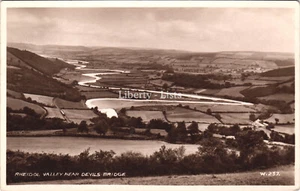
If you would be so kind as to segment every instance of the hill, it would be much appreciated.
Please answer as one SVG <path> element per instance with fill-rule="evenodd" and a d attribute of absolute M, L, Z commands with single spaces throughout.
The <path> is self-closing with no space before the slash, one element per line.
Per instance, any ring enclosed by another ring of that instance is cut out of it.
<path fill-rule="evenodd" d="M 14 48 L 8 47 L 7 50 L 7 52 L 11 53 L 13 55 L 24 62 L 24 63 L 37 70 L 49 76 L 51 76 L 56 73 L 58 73 L 61 69 L 66 68 L 74 68 L 74 66 L 68 64 L 58 59 L 55 59 L 52 61 L 48 59 L 42 57 L 34 53 L 30 52 L 26 50 L 21 50 Z"/>
<path fill-rule="evenodd" d="M 288 76 L 294 76 L 295 74 L 295 67 L 284 67 L 286 68 L 281 68 L 268 71 L 260 74 L 261 76 L 266 77 L 273 77 Z"/>
<path fill-rule="evenodd" d="M 8 48 L 7 57 L 7 89 L 23 93 L 27 93 L 57 97 L 63 98 L 72 101 L 79 101 L 81 98 L 80 92 L 76 89 L 68 85 L 62 83 L 49 76 L 53 74 L 65 67 L 70 67 L 70 65 L 63 62 L 59 60 L 56 60 L 53 62 L 28 51 L 21 51 L 17 49 L 12 48 Z M 32 60 L 29 59 L 32 58 Z"/>

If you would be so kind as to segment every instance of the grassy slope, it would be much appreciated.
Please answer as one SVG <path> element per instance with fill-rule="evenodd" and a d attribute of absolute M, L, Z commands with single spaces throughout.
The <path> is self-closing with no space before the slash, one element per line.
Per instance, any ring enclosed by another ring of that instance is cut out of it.
<path fill-rule="evenodd" d="M 23 51 L 15 48 L 12 48 L 8 47 L 7 50 L 9 52 L 18 58 L 23 61 L 30 66 L 41 72 L 50 76 L 54 74 L 59 72 L 61 69 L 66 68 L 74 68 L 74 66 L 72 66 L 64 62 L 57 59 L 55 59 L 52 61 L 48 59 L 42 57 L 34 53 L 24 50 Z"/>
<path fill-rule="evenodd" d="M 295 74 L 295 67 L 288 67 L 284 68 L 281 68 L 273 70 L 268 71 L 261 74 L 261 76 L 267 77 L 271 77 L 286 76 L 294 76 Z"/>
<path fill-rule="evenodd" d="M 29 93 L 56 97 L 58 96 L 70 100 L 79 101 L 81 97 L 79 92 L 75 89 L 69 86 L 52 79 L 49 75 L 51 75 L 66 67 L 70 67 L 70 65 L 63 62 L 59 60 L 52 62 L 49 60 L 27 51 L 21 51 L 17 49 L 12 48 L 8 48 L 8 54 L 12 54 L 19 59 L 23 65 L 19 65 L 20 69 L 16 70 L 10 69 L 7 70 L 7 88 L 18 92 Z M 12 62 L 8 59 L 8 65 L 12 64 L 13 65 L 19 63 Z M 28 68 L 32 67 L 40 72 L 37 72 L 34 70 Z M 12 56 L 9 57 L 12 58 Z"/>
<path fill-rule="evenodd" d="M 67 180 L 48 181 L 30 182 L 26 182 L 26 184 L 106 184 L 111 185 L 115 184 L 124 185 L 294 185 L 294 166 L 292 165 L 287 166 L 281 166 L 263 170 L 258 170 L 246 172 L 237 173 L 215 174 L 214 176 L 210 174 L 190 175 L 184 175 L 176 176 L 178 175 L 168 176 L 144 177 L 122 178 L 98 179 L 89 179 Z M 259 172 L 272 172 L 277 170 L 280 174 L 280 176 L 261 176 Z"/>

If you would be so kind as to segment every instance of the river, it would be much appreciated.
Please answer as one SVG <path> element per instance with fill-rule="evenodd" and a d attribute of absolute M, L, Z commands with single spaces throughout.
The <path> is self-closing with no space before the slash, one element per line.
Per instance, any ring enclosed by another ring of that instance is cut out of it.
<path fill-rule="evenodd" d="M 80 154 L 83 151 L 90 148 L 90 153 L 101 150 L 107 151 L 112 150 L 118 155 L 128 151 L 139 152 L 145 155 L 150 155 L 156 151 L 158 151 L 161 146 L 164 145 L 168 148 L 177 148 L 181 146 L 184 146 L 186 150 L 186 154 L 190 154 L 196 152 L 199 145 L 185 144 L 172 144 L 161 141 L 147 140 L 133 140 L 111 139 L 92 138 L 84 137 L 7 137 L 7 149 L 14 150 L 14 151 L 19 150 L 26 152 L 48 153 L 76 155 Z"/>

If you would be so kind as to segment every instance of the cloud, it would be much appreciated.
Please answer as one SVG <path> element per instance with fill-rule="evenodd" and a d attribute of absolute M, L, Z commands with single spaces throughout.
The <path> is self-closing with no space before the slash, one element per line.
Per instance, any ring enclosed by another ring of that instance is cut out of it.
<path fill-rule="evenodd" d="M 62 8 L 58 9 L 52 8 L 10 8 L 8 11 L 8 41 L 33 43 L 40 44 L 62 44 L 92 46 L 131 46 L 174 49 L 183 49 L 195 51 L 249 50 L 262 51 L 294 51 L 294 13 L 292 9 L 256 8 L 76 8 L 68 9 Z"/>

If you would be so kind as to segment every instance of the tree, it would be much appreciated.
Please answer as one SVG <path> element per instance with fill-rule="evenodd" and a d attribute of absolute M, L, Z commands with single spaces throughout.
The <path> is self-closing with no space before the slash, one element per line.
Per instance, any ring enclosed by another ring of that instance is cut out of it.
<path fill-rule="evenodd" d="M 278 124 L 279 120 L 278 118 L 275 118 L 275 123 Z"/>
<path fill-rule="evenodd" d="M 88 133 L 89 130 L 88 129 L 86 121 L 81 121 L 77 129 L 77 132 L 84 133 L 82 132 Z"/>
<path fill-rule="evenodd" d="M 218 113 L 216 113 L 215 116 L 218 120 L 221 120 L 221 115 Z"/>
<path fill-rule="evenodd" d="M 102 120 L 98 121 L 98 123 L 94 125 L 94 129 L 97 133 L 101 135 L 105 135 L 107 132 L 109 128 L 109 126 L 105 120 Z"/>
<path fill-rule="evenodd" d="M 256 117 L 254 113 L 251 113 L 249 116 L 249 118 L 251 121 L 255 121 L 256 119 Z"/>
<path fill-rule="evenodd" d="M 211 115 L 212 113 L 211 109 L 209 107 L 206 112 L 207 114 Z"/>
<path fill-rule="evenodd" d="M 239 132 L 241 131 L 240 126 L 237 124 L 236 124 L 230 127 L 230 134 L 234 136 Z"/>
<path fill-rule="evenodd" d="M 164 83 L 162 87 L 165 91 L 166 90 L 168 89 L 168 84 L 166 83 Z"/>
<path fill-rule="evenodd" d="M 120 113 L 125 114 L 126 114 L 126 108 L 122 108 L 120 111 Z"/>
<path fill-rule="evenodd" d="M 188 129 L 188 133 L 190 134 L 192 142 L 198 141 L 197 140 L 198 137 L 199 139 L 199 134 L 200 130 L 199 132 L 198 122 L 197 124 L 194 120 L 187 128 Z"/>

